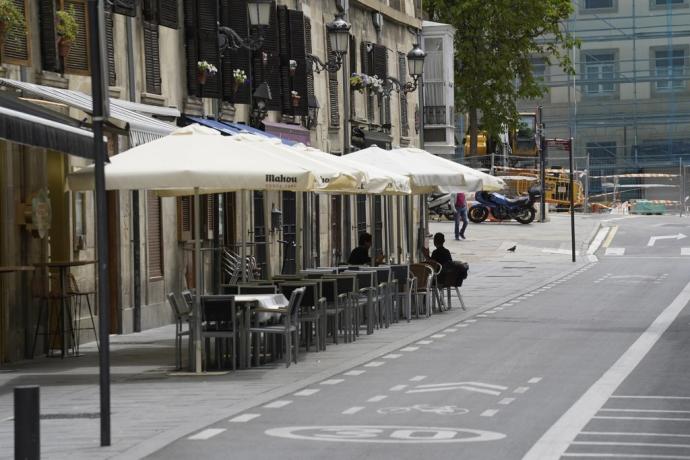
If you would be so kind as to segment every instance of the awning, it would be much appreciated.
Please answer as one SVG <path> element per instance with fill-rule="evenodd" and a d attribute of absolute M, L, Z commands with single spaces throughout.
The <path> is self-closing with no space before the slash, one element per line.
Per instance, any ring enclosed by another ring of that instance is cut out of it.
<path fill-rule="evenodd" d="M 118 99 L 110 98 L 110 118 L 127 124 L 133 146 L 139 145 L 167 135 L 177 127 L 172 124 L 158 120 L 124 107 Z M 92 110 L 92 99 L 90 95 L 77 91 L 57 88 L 3 78 L 0 78 L 0 84 L 27 92 L 50 101 L 62 103 L 79 109 L 90 114 Z M 145 104 L 137 104 L 141 107 Z"/>
<path fill-rule="evenodd" d="M 187 116 L 186 118 L 193 122 L 198 123 L 202 125 L 218 131 L 226 135 L 234 135 L 239 133 L 238 130 L 233 129 L 226 124 L 213 119 L 208 119 L 200 117 L 192 116 Z"/>
<path fill-rule="evenodd" d="M 284 140 L 292 141 L 309 146 L 311 142 L 310 131 L 299 125 L 283 123 L 264 121 L 263 123 L 266 129 L 266 132 L 274 135 Z"/>
<path fill-rule="evenodd" d="M 272 134 L 245 124 L 230 122 L 222 122 L 225 124 L 238 131 L 238 133 L 247 133 L 254 134 L 265 137 L 273 138 L 278 137 Z M 285 139 L 281 139 L 282 142 L 287 145 L 294 145 L 296 142 Z"/>
<path fill-rule="evenodd" d="M 0 138 L 26 145 L 54 150 L 89 159 L 93 159 L 93 133 L 78 127 L 79 123 L 69 117 L 65 117 L 27 102 L 19 100 L 11 96 L 0 93 Z"/>
<path fill-rule="evenodd" d="M 234 135 L 246 133 L 253 134 L 267 138 L 279 138 L 285 145 L 295 145 L 297 142 L 288 139 L 284 139 L 269 132 L 263 131 L 253 127 L 239 123 L 218 121 L 218 120 L 192 116 L 186 116 L 187 119 L 191 121 L 216 130 L 226 135 Z"/>
<path fill-rule="evenodd" d="M 385 150 L 391 149 L 392 137 L 388 134 L 383 132 L 363 130 L 359 128 L 353 128 L 352 133 L 352 144 L 361 149 L 367 148 L 373 146 L 377 146 Z"/>

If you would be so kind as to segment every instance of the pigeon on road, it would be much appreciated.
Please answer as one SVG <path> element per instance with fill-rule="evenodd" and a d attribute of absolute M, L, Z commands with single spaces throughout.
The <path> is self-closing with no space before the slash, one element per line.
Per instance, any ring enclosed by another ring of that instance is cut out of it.
<path fill-rule="evenodd" d="M 516 245 L 513 246 L 507 249 L 507 251 L 511 252 L 515 252 L 516 250 Z"/>

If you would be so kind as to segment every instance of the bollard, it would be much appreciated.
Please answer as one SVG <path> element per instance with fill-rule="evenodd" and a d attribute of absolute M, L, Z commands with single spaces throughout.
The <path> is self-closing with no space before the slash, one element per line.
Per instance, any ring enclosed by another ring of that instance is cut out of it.
<path fill-rule="evenodd" d="M 15 448 L 15 460 L 36 460 L 40 459 L 40 418 L 39 395 L 39 386 L 21 386 L 14 388 L 14 418 L 15 434 L 14 438 Z"/>

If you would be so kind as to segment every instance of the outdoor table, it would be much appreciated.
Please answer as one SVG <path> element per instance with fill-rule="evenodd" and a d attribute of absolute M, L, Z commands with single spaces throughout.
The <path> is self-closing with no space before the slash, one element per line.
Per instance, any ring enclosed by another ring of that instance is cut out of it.
<path fill-rule="evenodd" d="M 278 310 L 287 306 L 289 302 L 283 294 L 280 293 L 276 294 L 242 294 L 234 296 L 236 308 L 240 309 L 242 312 L 240 339 L 240 350 L 239 369 L 248 369 L 250 360 L 248 355 L 251 346 L 249 330 L 251 326 L 251 308 L 258 308 L 272 310 Z M 262 318 L 268 318 L 271 313 L 262 313 Z"/>
<path fill-rule="evenodd" d="M 66 322 L 67 316 L 69 316 L 67 298 L 67 275 L 68 271 L 71 267 L 95 264 L 96 260 L 77 260 L 73 261 L 56 261 L 39 263 L 33 264 L 37 267 L 44 267 L 57 269 L 59 273 L 60 287 L 59 295 L 61 304 L 60 311 L 60 327 L 61 349 L 61 358 L 64 358 L 66 351 L 66 342 L 65 338 Z M 74 356 L 79 356 L 75 354 Z"/>

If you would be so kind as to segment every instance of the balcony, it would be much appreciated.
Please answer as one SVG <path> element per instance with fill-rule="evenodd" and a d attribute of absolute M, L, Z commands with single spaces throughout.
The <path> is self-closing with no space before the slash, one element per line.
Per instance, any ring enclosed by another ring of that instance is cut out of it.
<path fill-rule="evenodd" d="M 430 125 L 448 125 L 447 110 L 447 106 L 424 106 L 424 122 L 425 126 Z"/>

